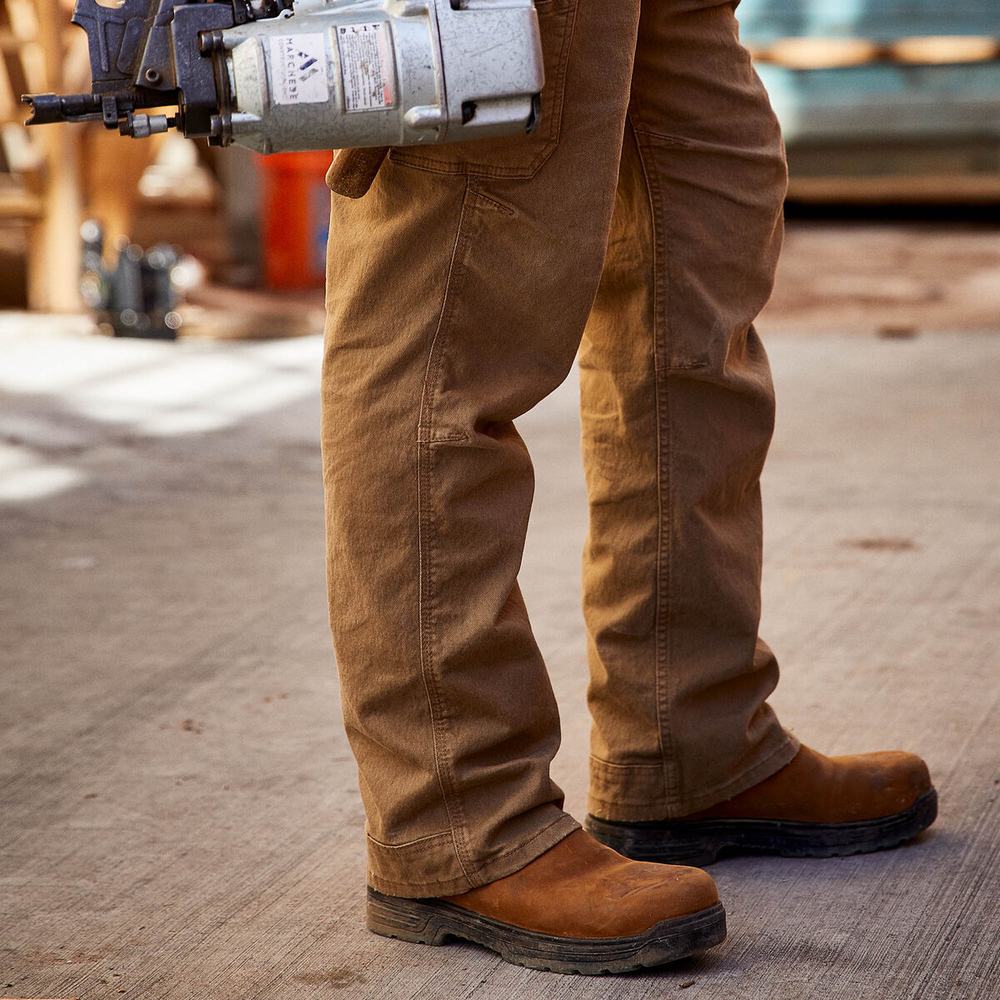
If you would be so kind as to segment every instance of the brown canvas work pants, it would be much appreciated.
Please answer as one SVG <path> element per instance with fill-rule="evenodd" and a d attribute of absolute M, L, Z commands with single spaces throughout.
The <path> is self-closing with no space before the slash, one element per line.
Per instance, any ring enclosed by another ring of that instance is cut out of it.
<path fill-rule="evenodd" d="M 323 435 L 332 623 L 348 734 L 357 759 L 366 814 L 370 884 L 385 893 L 417 897 L 457 894 L 519 870 L 577 827 L 548 771 L 559 742 L 558 711 L 517 583 L 533 488 L 532 464 L 513 422 L 561 384 L 579 355 L 584 454 L 591 512 L 584 573 L 593 729 L 590 765 L 591 811 L 602 818 L 639 821 L 682 816 L 737 794 L 787 764 L 798 748 L 765 702 L 779 676 L 774 656 L 758 637 L 761 561 L 760 474 L 773 426 L 773 395 L 766 355 L 752 324 L 770 293 L 781 236 L 786 171 L 780 130 L 739 36 L 733 3 L 689 0 L 538 0 L 547 74 L 541 126 L 529 137 L 457 145 L 393 149 L 364 197 L 333 196 L 323 400 Z"/>

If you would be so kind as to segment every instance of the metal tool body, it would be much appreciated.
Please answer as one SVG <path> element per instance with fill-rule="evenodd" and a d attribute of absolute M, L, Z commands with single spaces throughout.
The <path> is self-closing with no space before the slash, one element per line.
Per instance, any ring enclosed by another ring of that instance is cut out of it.
<path fill-rule="evenodd" d="M 538 23 L 532 0 L 294 0 L 125 0 L 117 7 L 104 6 L 95 0 L 77 0 L 73 21 L 88 32 L 93 81 L 92 94 L 25 96 L 34 111 L 28 124 L 96 120 L 136 139 L 175 127 L 190 137 L 206 137 L 214 145 L 240 144 L 263 152 L 451 142 L 530 131 L 539 119 L 543 71 Z"/>

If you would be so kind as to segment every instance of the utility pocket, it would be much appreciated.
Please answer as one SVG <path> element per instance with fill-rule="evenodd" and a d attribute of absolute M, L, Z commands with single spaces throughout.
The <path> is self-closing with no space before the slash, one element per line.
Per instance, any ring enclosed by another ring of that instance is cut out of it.
<path fill-rule="evenodd" d="M 526 179 L 534 176 L 556 149 L 560 137 L 567 72 L 577 0 L 536 0 L 544 62 L 545 80 L 541 102 L 541 118 L 537 128 L 530 134 L 458 143 L 422 146 L 393 147 L 389 159 L 398 164 L 435 172 L 494 178 Z"/>

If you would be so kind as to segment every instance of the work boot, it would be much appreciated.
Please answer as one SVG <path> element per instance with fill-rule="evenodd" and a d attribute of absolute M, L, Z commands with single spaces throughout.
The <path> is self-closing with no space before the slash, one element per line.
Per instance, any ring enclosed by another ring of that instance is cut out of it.
<path fill-rule="evenodd" d="M 410 942 L 439 945 L 454 938 L 482 945 L 514 964 L 553 972 L 590 974 L 617 973 L 672 962 L 722 942 L 726 935 L 726 918 L 712 877 L 698 869 L 632 862 L 600 844 L 584 831 L 578 829 L 521 870 L 461 895 L 441 898 L 411 899 L 384 895 L 369 887 L 367 920 L 370 931 Z"/>
<path fill-rule="evenodd" d="M 899 751 L 829 758 L 803 746 L 792 761 L 772 776 L 727 801 L 676 820 L 645 822 L 613 822 L 589 815 L 586 827 L 596 838 L 629 858 L 673 864 L 707 865 L 721 853 L 764 853 L 792 857 L 825 857 L 863 853 L 894 847 L 912 838 L 931 825 L 937 815 L 937 798 L 926 764 L 917 756 Z"/>

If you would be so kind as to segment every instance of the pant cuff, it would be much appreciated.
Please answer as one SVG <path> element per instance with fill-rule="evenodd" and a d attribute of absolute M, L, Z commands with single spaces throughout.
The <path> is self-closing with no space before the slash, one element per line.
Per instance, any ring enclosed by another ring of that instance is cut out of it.
<path fill-rule="evenodd" d="M 369 866 L 368 884 L 378 891 L 388 895 L 411 898 L 428 898 L 457 895 L 497 880 L 520 870 L 581 826 L 573 817 L 551 805 L 555 818 L 546 810 L 543 825 L 527 839 L 492 856 L 471 869 L 460 864 L 452 835 L 447 831 L 399 846 L 386 845 L 367 837 Z"/>
<path fill-rule="evenodd" d="M 672 800 L 666 799 L 663 767 L 658 764 L 621 765 L 590 757 L 590 793 L 588 803 L 589 812 L 597 818 L 620 822 L 660 821 L 680 818 L 734 797 L 780 770 L 794 758 L 800 747 L 799 741 L 789 733 L 781 732 L 759 749 L 752 762 L 735 776 L 718 785 L 696 790 Z"/>

